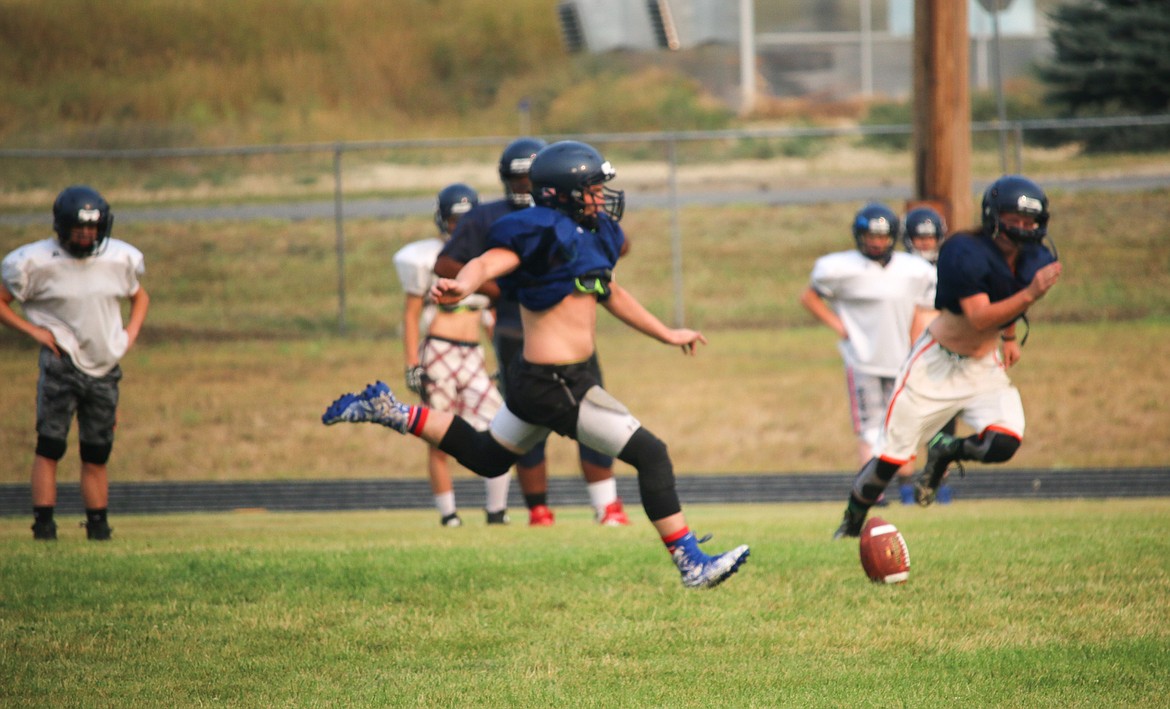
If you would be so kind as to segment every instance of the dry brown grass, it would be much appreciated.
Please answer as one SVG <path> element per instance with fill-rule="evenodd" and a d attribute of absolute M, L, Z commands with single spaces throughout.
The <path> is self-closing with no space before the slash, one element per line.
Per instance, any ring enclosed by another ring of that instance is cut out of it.
<path fill-rule="evenodd" d="M 351 260 L 347 275 L 351 337 L 334 337 L 336 310 L 332 227 L 327 222 L 213 224 L 119 224 L 118 235 L 146 251 L 152 309 L 141 343 L 127 358 L 114 477 L 121 480 L 237 479 L 423 476 L 423 452 L 418 443 L 372 427 L 323 428 L 317 417 L 334 396 L 380 377 L 397 386 L 403 369 L 398 329 L 400 298 L 389 259 L 398 246 L 434 231 L 427 218 L 347 222 Z M 681 472 L 842 471 L 855 466 L 840 363 L 829 330 L 816 327 L 795 300 L 817 255 L 851 246 L 847 220 L 856 205 L 813 205 L 798 207 L 739 206 L 682 211 L 687 321 L 707 332 L 712 344 L 691 360 L 603 318 L 599 345 L 609 386 L 647 425 L 669 443 Z M 1022 391 L 1029 418 L 1028 438 L 1013 467 L 1152 466 L 1170 461 L 1170 392 L 1160 354 L 1170 347 L 1170 264 L 1163 243 L 1170 202 L 1161 192 L 1053 194 L 1053 231 L 1067 269 L 1060 285 L 1033 310 L 1034 331 L 1014 376 Z M 6 329 L 0 332 L 0 482 L 25 481 L 32 454 L 36 355 L 28 341 Z M 669 320 L 672 311 L 669 222 L 659 210 L 633 209 L 623 222 L 635 243 L 617 276 L 654 311 Z M 554 475 L 576 475 L 571 446 L 557 440 L 551 445 Z M 0 229 L 0 253 L 43 235 L 36 228 Z"/>
<path fill-rule="evenodd" d="M 318 416 L 335 396 L 380 377 L 397 387 L 403 370 L 398 340 L 331 339 L 287 342 L 154 343 L 136 350 L 126 359 L 118 441 L 111 468 L 114 480 L 417 478 L 425 476 L 423 447 L 418 442 L 374 426 L 321 426 Z M 817 328 L 720 330 L 696 359 L 620 329 L 602 334 L 600 346 L 608 387 L 669 445 L 680 473 L 845 471 L 854 468 L 854 446 L 845 405 L 844 380 L 830 332 Z M 1170 324 L 1131 323 L 1045 326 L 1037 329 L 1013 375 L 1023 394 L 1029 422 L 1025 446 L 1011 463 L 1013 467 L 1157 466 L 1170 460 L 1170 414 L 1161 358 L 1149 353 L 1170 351 Z M 6 346 L 0 359 L 0 405 L 5 413 L 0 445 L 7 453 L 0 469 L 0 483 L 26 480 L 33 443 L 32 399 L 36 375 L 33 350 Z M 558 438 L 550 444 L 553 475 L 576 475 L 573 448 Z M 72 463 L 62 466 L 62 480 L 75 476 Z"/>

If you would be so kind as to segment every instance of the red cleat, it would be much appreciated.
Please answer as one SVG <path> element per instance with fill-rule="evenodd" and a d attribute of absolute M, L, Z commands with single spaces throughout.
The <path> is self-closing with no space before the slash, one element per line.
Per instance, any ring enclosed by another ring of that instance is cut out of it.
<path fill-rule="evenodd" d="M 619 497 L 618 499 L 606 506 L 597 516 L 597 521 L 600 526 L 626 526 L 630 525 L 630 521 L 624 510 L 622 502 Z"/>
<path fill-rule="evenodd" d="M 548 506 L 544 505 L 536 505 L 529 510 L 529 526 L 553 526 L 555 521 L 554 514 Z"/>

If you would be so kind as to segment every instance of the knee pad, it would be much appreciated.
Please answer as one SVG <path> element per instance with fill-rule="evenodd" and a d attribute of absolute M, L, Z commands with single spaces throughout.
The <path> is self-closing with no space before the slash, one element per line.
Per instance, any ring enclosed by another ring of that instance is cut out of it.
<path fill-rule="evenodd" d="M 519 455 L 509 450 L 496 441 L 489 431 L 478 431 L 463 419 L 455 416 L 451 425 L 439 444 L 439 449 L 451 455 L 463 465 L 482 477 L 494 478 L 507 474 L 512 465 L 517 461 Z"/>
<path fill-rule="evenodd" d="M 857 500 L 870 504 L 875 503 L 884 491 L 893 477 L 901 466 L 875 457 L 870 459 L 862 468 L 856 476 L 852 486 L 852 493 Z"/>
<path fill-rule="evenodd" d="M 38 456 L 46 458 L 51 460 L 58 461 L 64 456 L 67 448 L 67 441 L 64 439 L 52 438 L 38 435 L 35 453 Z"/>
<path fill-rule="evenodd" d="M 112 451 L 112 444 L 95 444 L 79 442 L 80 458 L 82 462 L 98 465 L 106 465 Z"/>
<path fill-rule="evenodd" d="M 622 451 L 635 433 L 640 430 L 641 424 L 623 404 L 599 386 L 593 386 L 586 393 L 579 406 L 577 424 L 577 440 L 586 446 L 606 455 L 615 455 Z"/>
<path fill-rule="evenodd" d="M 963 458 L 975 460 L 986 463 L 997 463 L 1004 462 L 1012 458 L 1021 445 L 1020 439 L 1010 434 L 992 430 L 985 430 L 982 434 L 965 439 L 963 447 Z"/>
<path fill-rule="evenodd" d="M 635 467 L 637 471 L 639 489 L 644 509 L 652 522 L 680 512 L 681 508 L 676 491 L 672 465 L 666 445 L 659 439 L 644 428 L 639 428 L 618 455 L 619 459 Z"/>

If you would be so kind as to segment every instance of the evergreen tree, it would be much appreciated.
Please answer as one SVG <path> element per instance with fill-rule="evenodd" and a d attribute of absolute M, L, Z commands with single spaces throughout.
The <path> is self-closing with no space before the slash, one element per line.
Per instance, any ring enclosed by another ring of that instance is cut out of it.
<path fill-rule="evenodd" d="M 1062 115 L 1073 117 L 1164 114 L 1170 110 L 1170 3 L 1165 0 L 1073 0 L 1057 7 L 1051 16 L 1051 39 L 1054 50 L 1053 59 L 1039 68 L 1040 77 L 1048 87 L 1047 96 Z M 1128 131 L 1106 130 L 1081 131 L 1075 138 L 1086 141 L 1087 149 L 1096 151 L 1165 147 L 1170 131 L 1162 126 Z"/>

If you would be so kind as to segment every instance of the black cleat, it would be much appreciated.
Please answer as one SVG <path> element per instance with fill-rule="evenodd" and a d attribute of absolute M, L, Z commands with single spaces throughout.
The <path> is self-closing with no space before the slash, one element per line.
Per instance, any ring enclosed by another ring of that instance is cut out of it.
<path fill-rule="evenodd" d="M 49 541 L 53 541 L 57 540 L 57 526 L 54 521 L 50 520 L 46 522 L 35 522 L 31 528 L 35 540 Z"/>
<path fill-rule="evenodd" d="M 444 527 L 458 527 L 462 526 L 462 521 L 457 513 L 453 513 L 441 517 L 440 524 Z"/>
<path fill-rule="evenodd" d="M 859 537 L 861 533 L 862 528 L 868 509 L 855 506 L 854 502 L 851 500 L 846 509 L 841 524 L 835 532 L 833 536 L 834 540 L 840 539 L 844 537 Z"/>
<path fill-rule="evenodd" d="M 929 506 L 935 501 L 938 491 L 950 465 L 958 462 L 958 456 L 964 440 L 939 431 L 931 440 L 927 448 L 927 458 L 924 470 L 914 478 L 914 500 L 921 506 Z"/>
<path fill-rule="evenodd" d="M 509 524 L 510 520 L 506 509 L 495 512 L 485 510 L 486 516 L 486 523 L 489 525 L 505 525 Z"/>
<path fill-rule="evenodd" d="M 87 539 L 91 541 L 107 541 L 111 539 L 112 529 L 105 520 L 98 522 L 86 522 L 86 529 Z"/>

